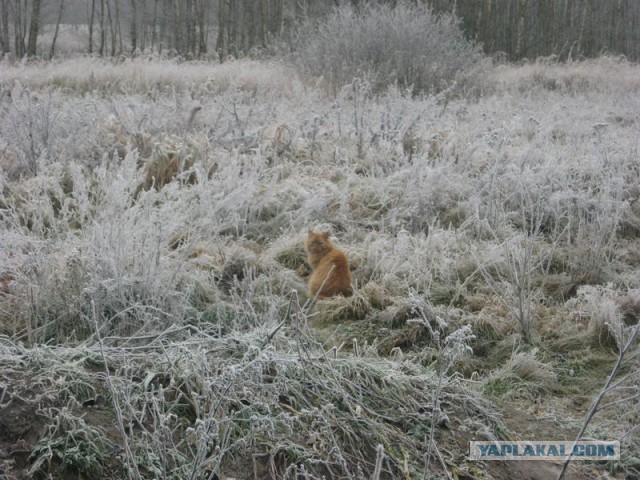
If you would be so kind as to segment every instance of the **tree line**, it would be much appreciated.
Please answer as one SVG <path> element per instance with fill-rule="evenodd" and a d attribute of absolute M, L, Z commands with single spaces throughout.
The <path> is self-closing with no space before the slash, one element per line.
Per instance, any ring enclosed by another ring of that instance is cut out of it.
<path fill-rule="evenodd" d="M 534 59 L 538 57 L 555 55 L 563 60 L 593 57 L 606 53 L 626 56 L 631 61 L 640 61 L 640 1 L 636 0 L 430 0 L 436 10 L 450 10 L 454 7 L 462 22 L 462 26 L 467 36 L 482 42 L 485 52 L 490 54 L 503 52 L 509 60 Z"/>
<path fill-rule="evenodd" d="M 301 21 L 320 19 L 332 8 L 346 2 L 358 8 L 366 8 L 371 2 L 363 0 L 46 0 L 0 0 L 0 53 L 18 56 L 54 56 L 61 25 L 82 25 L 86 30 L 86 43 L 83 48 L 87 53 L 111 56 L 151 51 L 196 58 L 215 53 L 219 59 L 242 56 L 256 50 L 265 49 L 274 40 L 291 31 Z M 561 59 L 591 57 L 604 53 L 624 55 L 632 61 L 640 61 L 640 0 L 412 0 L 432 8 L 437 12 L 455 12 L 461 21 L 461 27 L 468 38 L 481 42 L 486 53 L 503 55 L 510 61 L 554 55 Z M 45 25 L 51 33 L 44 46 L 41 34 Z M 386 0 L 389 4 L 407 0 Z"/>

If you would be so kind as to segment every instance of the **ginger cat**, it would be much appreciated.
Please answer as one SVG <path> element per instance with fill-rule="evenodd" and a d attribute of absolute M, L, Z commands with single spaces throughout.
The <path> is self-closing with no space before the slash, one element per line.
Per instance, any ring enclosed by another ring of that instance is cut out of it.
<path fill-rule="evenodd" d="M 306 243 L 307 259 L 313 270 L 308 282 L 309 292 L 309 297 L 316 297 L 320 299 L 327 298 L 342 294 L 346 297 L 353 295 L 353 288 L 351 284 L 351 276 L 348 259 L 344 253 L 333 245 L 329 238 L 329 233 L 316 233 L 309 229 Z"/>

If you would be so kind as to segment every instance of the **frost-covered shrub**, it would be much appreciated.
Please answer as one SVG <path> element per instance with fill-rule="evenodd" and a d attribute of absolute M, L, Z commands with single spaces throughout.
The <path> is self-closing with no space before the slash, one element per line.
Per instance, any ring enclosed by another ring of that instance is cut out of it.
<path fill-rule="evenodd" d="M 576 298 L 570 301 L 569 305 L 578 316 L 588 320 L 586 331 L 581 332 L 591 343 L 607 348 L 621 349 L 624 345 L 625 334 L 631 330 L 624 322 L 621 307 L 629 298 L 633 298 L 635 292 L 631 291 L 623 297 L 620 292 L 613 289 L 613 285 L 609 284 L 605 286 L 592 286 L 588 285 L 579 287 Z"/>
<path fill-rule="evenodd" d="M 411 87 L 414 93 L 445 89 L 464 77 L 482 58 L 479 46 L 465 39 L 459 26 L 459 20 L 452 14 L 437 14 L 424 5 L 414 5 L 401 0 L 394 7 L 384 4 L 368 4 L 356 9 L 348 5 L 336 9 L 326 18 L 316 23 L 307 23 L 297 31 L 293 56 L 294 63 L 305 73 L 316 76 L 322 75 L 334 90 L 351 81 L 355 77 L 365 76 L 371 80 L 376 90 L 381 90 L 390 85 L 397 84 L 403 87 Z"/>

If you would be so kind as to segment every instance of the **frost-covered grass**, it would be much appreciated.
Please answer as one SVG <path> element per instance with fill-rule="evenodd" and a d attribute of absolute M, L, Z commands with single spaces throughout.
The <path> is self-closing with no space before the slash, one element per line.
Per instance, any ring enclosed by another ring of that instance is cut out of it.
<path fill-rule="evenodd" d="M 77 57 L 56 59 L 52 61 L 23 60 L 0 72 L 0 80 L 4 84 L 24 83 L 31 87 L 40 89 L 48 86 L 80 96 L 84 94 L 101 92 L 105 95 L 126 94 L 165 95 L 175 91 L 182 92 L 186 91 L 195 98 L 204 93 L 219 93 L 232 87 L 250 91 L 258 89 L 277 89 L 283 95 L 291 88 L 292 72 L 280 65 L 268 62 L 246 61 L 239 62 L 229 61 L 222 64 L 214 64 L 207 62 L 184 62 L 174 59 L 167 59 L 157 55 L 142 56 L 132 58 L 124 56 L 120 58 L 106 59 L 96 56 Z"/>
<path fill-rule="evenodd" d="M 16 359 L 8 391 L 18 394 L 30 384 L 65 405 L 100 394 L 121 415 L 122 430 L 102 433 L 124 448 L 131 478 L 157 478 L 174 469 L 176 478 L 207 478 L 205 473 L 279 478 L 403 478 L 427 471 L 445 476 L 438 447 L 451 452 L 452 438 L 444 433 L 450 423 L 463 440 L 503 437 L 505 428 L 485 398 L 532 402 L 539 394 L 562 403 L 563 395 L 598 383 L 591 376 L 593 358 L 614 358 L 622 336 L 638 322 L 640 243 L 638 164 L 640 97 L 637 95 L 640 67 L 609 58 L 563 66 L 543 62 L 524 66 L 497 66 L 475 80 L 474 97 L 413 96 L 394 87 L 376 96 L 364 79 L 347 84 L 334 97 L 312 84 L 302 84 L 287 66 L 240 61 L 220 65 L 132 59 L 113 65 L 93 58 L 0 67 L 0 338 L 6 364 Z M 306 228 L 329 229 L 353 265 L 356 294 L 350 299 L 306 302 L 303 245 Z M 447 360 L 445 337 L 470 325 L 474 337 L 464 337 L 475 353 Z M 638 424 L 627 408 L 610 434 L 618 435 Z M 35 451 L 44 452 L 55 436 L 78 426 L 50 428 Z M 256 473 L 240 471 L 238 459 L 254 457 Z M 611 419 L 628 403 L 614 404 L 604 414 Z M 630 357 L 625 373 L 637 372 L 637 357 Z M 445 461 L 463 464 L 464 451 Z M 92 378 L 86 365 L 100 372 L 100 382 Z M 633 448 L 620 468 L 633 464 Z M 30 376 L 21 384 L 20 369 Z"/>

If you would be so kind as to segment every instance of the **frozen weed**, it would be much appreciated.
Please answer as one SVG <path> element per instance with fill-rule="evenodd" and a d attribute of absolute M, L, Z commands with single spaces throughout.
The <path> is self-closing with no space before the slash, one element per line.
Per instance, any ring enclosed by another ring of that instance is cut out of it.
<path fill-rule="evenodd" d="M 637 66 L 606 60 L 567 65 L 500 66 L 492 88 L 470 102 L 450 90 L 414 98 L 410 86 L 376 87 L 376 77 L 360 74 L 341 84 L 330 101 L 321 89 L 299 84 L 285 66 L 233 61 L 219 66 L 133 60 L 114 66 L 95 59 L 74 59 L 34 67 L 30 64 L 7 66 L 0 74 L 4 88 L 13 92 L 0 106 L 0 329 L 0 360 L 9 375 L 27 369 L 32 386 L 63 403 L 102 395 L 121 411 L 120 430 L 106 432 L 115 443 L 132 446 L 120 462 L 129 475 L 188 478 L 238 475 L 238 459 L 252 458 L 257 476 L 295 477 L 401 478 L 415 472 L 446 476 L 437 452 L 446 453 L 438 430 L 456 415 L 465 427 L 477 426 L 487 438 L 505 433 L 480 396 L 489 392 L 509 399 L 549 394 L 563 361 L 593 347 L 602 358 L 623 348 L 637 321 L 637 164 Z M 355 296 L 316 304 L 306 303 L 304 232 L 320 224 L 340 237 L 353 267 Z M 313 324 L 323 323 L 331 341 L 319 344 Z M 624 417 L 628 442 L 636 433 L 630 413 Z M 618 397 L 605 410 L 617 415 L 625 397 Z M 585 374 L 562 379 L 578 390 Z M 540 350 L 525 350 L 521 338 L 528 337 Z M 567 87 L 554 88 L 537 70 Z M 630 383 L 637 374 L 635 364 L 627 363 Z M 609 81 L 608 68 L 620 75 Z M 113 388 L 104 387 L 107 371 Z"/>

